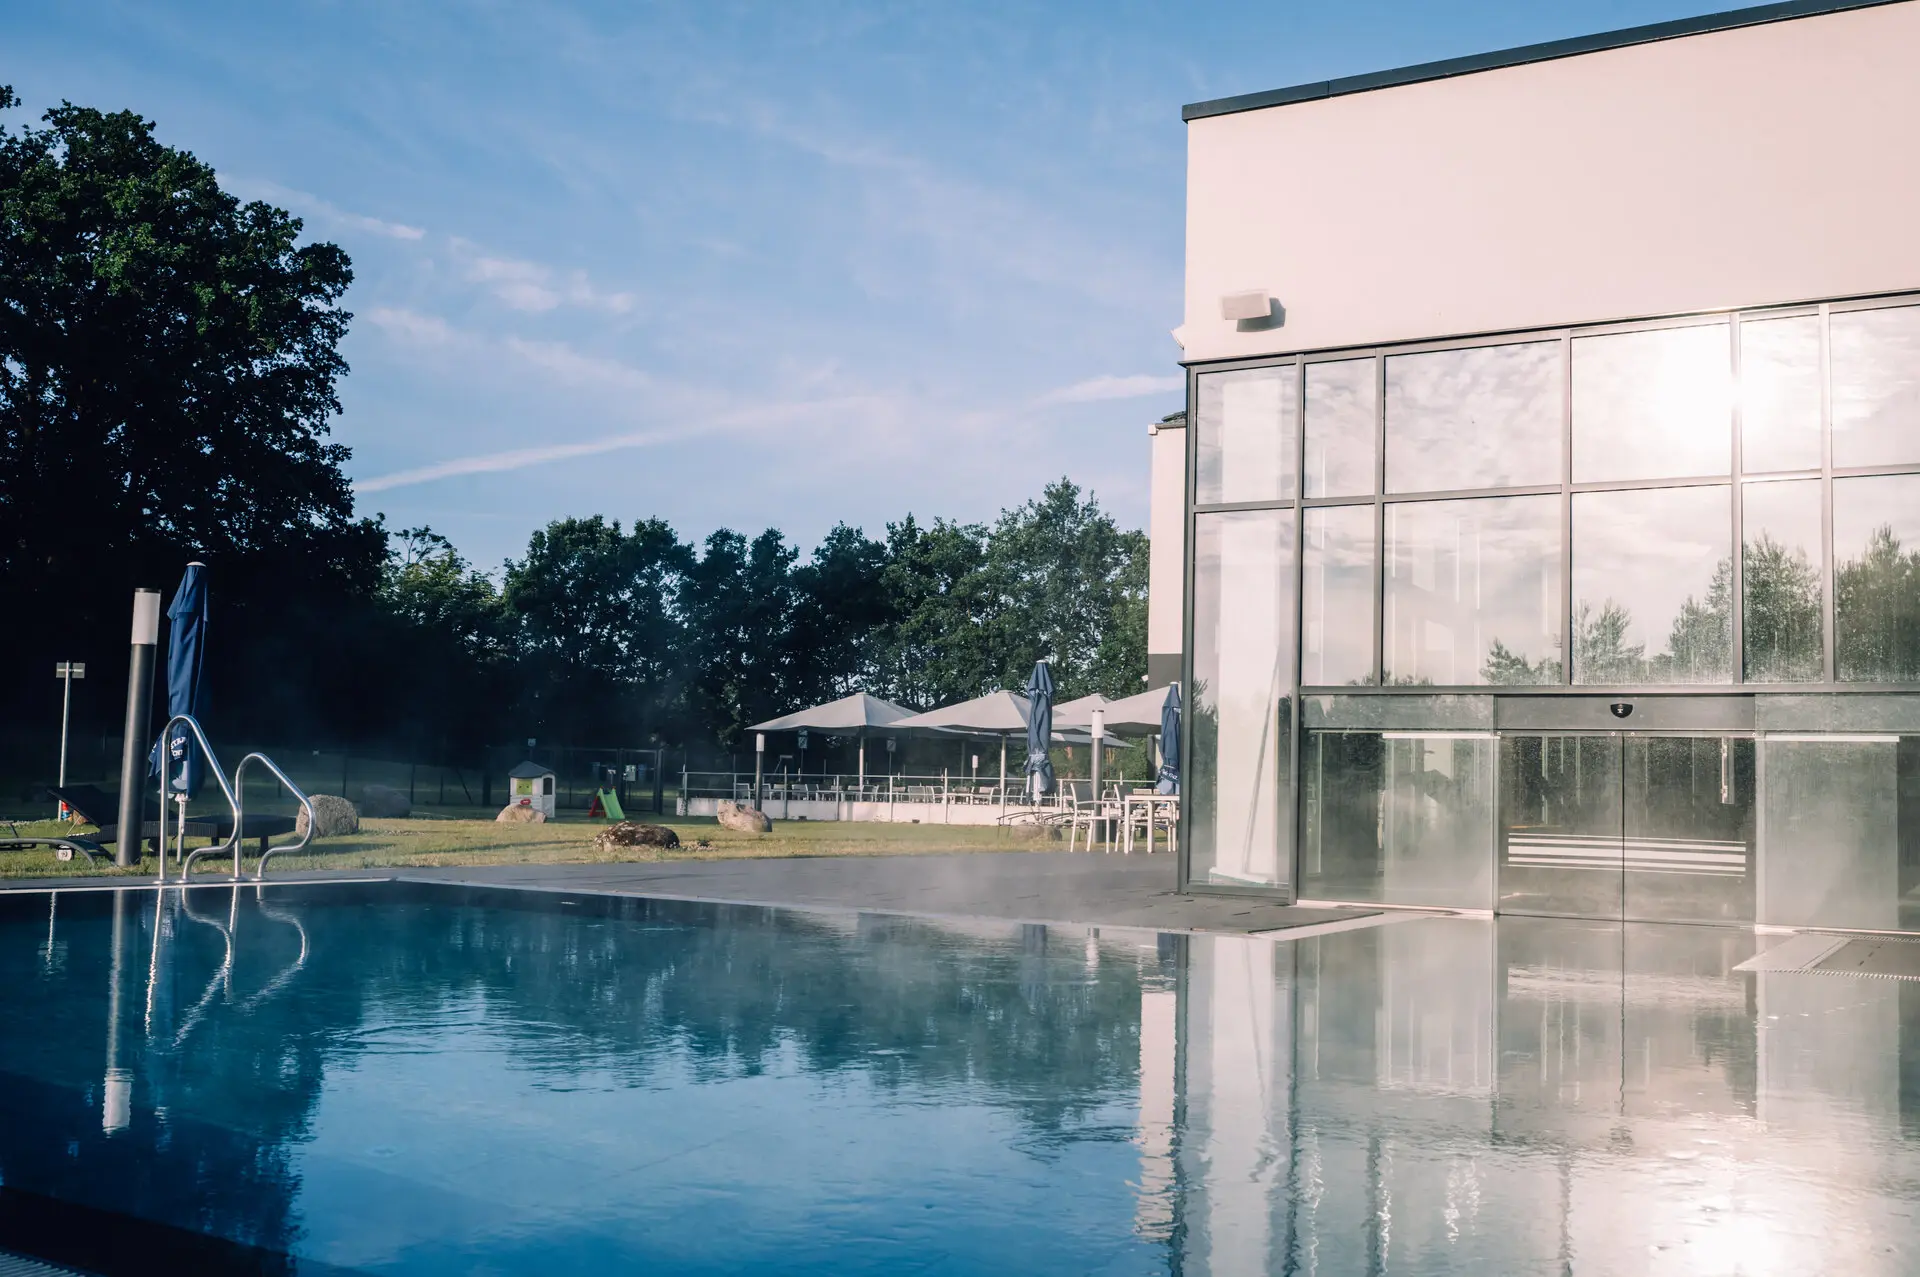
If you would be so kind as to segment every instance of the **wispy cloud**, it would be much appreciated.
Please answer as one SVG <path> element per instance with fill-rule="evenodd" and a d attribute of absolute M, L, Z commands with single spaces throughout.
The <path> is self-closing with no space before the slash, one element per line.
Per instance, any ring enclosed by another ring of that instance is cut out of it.
<path fill-rule="evenodd" d="M 647 431 L 629 433 L 569 444 L 556 444 L 455 458 L 355 482 L 356 493 L 367 494 L 459 476 L 517 470 L 544 464 L 624 450 L 655 446 L 683 439 L 690 431 Z"/>
<path fill-rule="evenodd" d="M 581 271 L 562 273 L 535 262 L 488 254 L 466 240 L 452 240 L 454 251 L 464 260 L 467 280 L 479 284 L 507 306 L 529 312 L 545 312 L 566 305 L 618 314 L 627 313 L 634 305 L 632 293 L 601 290 Z"/>
<path fill-rule="evenodd" d="M 458 457 L 355 482 L 356 493 L 363 495 L 460 476 L 511 471 L 619 451 L 655 447 L 710 435 L 787 425 L 799 419 L 835 418 L 873 408 L 873 401 L 862 396 L 835 399 L 753 406 L 704 418 L 696 424 L 678 428 L 633 431 L 572 443 L 561 443 Z"/>
<path fill-rule="evenodd" d="M 1084 403 L 1135 398 L 1178 391 L 1185 385 L 1184 378 L 1178 375 L 1135 374 L 1123 376 L 1106 375 L 1092 378 L 1053 390 L 1039 397 L 1038 402 L 1042 404 Z"/>
<path fill-rule="evenodd" d="M 415 241 L 423 239 L 426 233 L 423 228 L 345 210 L 316 195 L 286 187 L 270 181 L 222 176 L 218 178 L 223 188 L 240 199 L 258 199 L 283 206 L 336 227 L 346 227 L 396 240 Z"/>
<path fill-rule="evenodd" d="M 534 341 L 510 336 L 501 343 L 506 350 L 521 360 L 547 373 L 555 380 L 572 387 L 593 387 L 629 391 L 643 391 L 656 389 L 656 379 L 645 371 L 619 361 L 586 355 L 561 342 Z"/>
<path fill-rule="evenodd" d="M 388 332 L 422 345 L 448 345 L 457 339 L 456 331 L 442 318 L 403 308 L 378 306 L 368 310 L 363 316 L 366 321 Z"/>

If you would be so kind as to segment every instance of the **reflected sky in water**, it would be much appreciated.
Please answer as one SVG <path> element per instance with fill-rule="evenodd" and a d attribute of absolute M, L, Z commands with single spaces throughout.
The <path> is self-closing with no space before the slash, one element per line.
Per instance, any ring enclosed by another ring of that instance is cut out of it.
<path fill-rule="evenodd" d="M 135 1249 L 96 1271 L 149 1271 L 167 1225 L 227 1240 L 203 1272 L 1009 1271 L 1133 1273 L 1901 1273 L 1920 1262 L 1912 1204 L 1920 1183 L 1920 984 L 1733 969 L 1757 947 L 1750 931 L 1519 919 L 1417 919 L 1299 939 L 1185 937 L 614 900 L 368 886 L 178 893 L 92 893 L 0 899 L 0 1072 L 0 1247 L 65 1253 L 130 1237 Z"/>

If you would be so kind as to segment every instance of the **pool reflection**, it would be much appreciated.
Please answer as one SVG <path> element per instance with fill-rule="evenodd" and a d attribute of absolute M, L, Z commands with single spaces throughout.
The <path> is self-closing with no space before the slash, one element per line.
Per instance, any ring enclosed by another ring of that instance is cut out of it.
<path fill-rule="evenodd" d="M 1186 1209 L 1185 1272 L 1476 1272 L 1897 1273 L 1913 1271 L 1920 1249 L 1910 1211 L 1920 1187 L 1920 1151 L 1911 1142 L 1920 1094 L 1920 1005 L 1909 982 L 1733 969 L 1756 951 L 1752 933 L 1720 928 L 1508 918 L 1409 922 L 1294 941 L 1194 939 L 1185 962 L 1186 1113 L 1178 1183 Z"/>
<path fill-rule="evenodd" d="M 1920 983 L 1735 969 L 1774 938 L 1736 929 L 1532 919 L 1414 918 L 1302 938 L 1184 937 L 500 892 L 342 888 L 0 897 L 0 1245 L 111 1273 L 155 1270 L 154 1255 L 202 1234 L 225 1248 L 194 1260 L 202 1272 L 581 1272 L 650 1263 L 671 1271 L 890 1271 L 935 1264 L 957 1271 L 1084 1271 L 1215 1273 L 1901 1273 L 1920 1265 L 1912 1208 L 1920 1177 Z"/>

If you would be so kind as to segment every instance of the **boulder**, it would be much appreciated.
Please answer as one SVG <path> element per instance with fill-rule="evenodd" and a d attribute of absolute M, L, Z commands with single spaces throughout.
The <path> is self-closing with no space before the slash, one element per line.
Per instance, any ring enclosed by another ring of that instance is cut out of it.
<path fill-rule="evenodd" d="M 496 823 L 514 823 L 537 824 L 548 822 L 545 813 L 528 805 L 513 804 L 506 807 L 496 816 Z"/>
<path fill-rule="evenodd" d="M 596 846 L 603 851 L 624 847 L 657 847 L 665 849 L 676 849 L 681 845 L 676 831 L 666 827 L 634 821 L 621 821 L 602 830 L 594 839 Z"/>
<path fill-rule="evenodd" d="M 314 814 L 314 838 L 327 838 L 355 834 L 359 829 L 359 813 L 354 804 L 342 797 L 328 794 L 308 795 Z M 307 812 L 303 807 L 296 815 L 296 834 L 304 836 L 307 830 Z"/>
<path fill-rule="evenodd" d="M 384 785 L 370 784 L 364 787 L 359 805 L 360 815 L 369 818 L 405 818 L 411 815 L 411 803 L 406 794 Z"/>
<path fill-rule="evenodd" d="M 741 832 L 761 834 L 771 832 L 771 820 L 761 811 L 740 804 L 732 800 L 720 800 L 716 806 L 716 819 L 721 826 Z"/>

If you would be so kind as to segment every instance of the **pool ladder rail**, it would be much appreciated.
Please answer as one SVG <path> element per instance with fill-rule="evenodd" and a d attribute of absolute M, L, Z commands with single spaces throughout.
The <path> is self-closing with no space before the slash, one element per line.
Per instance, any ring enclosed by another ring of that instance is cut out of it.
<path fill-rule="evenodd" d="M 242 758 L 230 780 L 217 759 L 200 724 L 190 715 L 180 714 L 169 719 L 160 737 L 167 741 L 177 724 L 185 724 L 229 807 L 233 825 L 227 842 L 185 853 L 180 868 L 179 885 L 188 885 L 194 863 L 201 858 L 232 851 L 233 860 L 232 882 L 244 881 L 243 860 L 245 801 L 244 776 L 249 765 L 257 762 L 269 770 L 285 789 L 297 799 L 306 815 L 306 829 L 296 842 L 263 851 L 256 865 L 252 881 L 263 881 L 267 864 L 274 856 L 304 849 L 313 839 L 316 822 L 311 800 L 270 757 L 255 751 Z M 185 793 L 170 792 L 172 766 L 163 766 L 160 781 L 159 841 L 160 847 L 158 885 L 167 883 L 167 810 L 170 797 L 177 805 L 176 835 L 184 850 Z"/>

